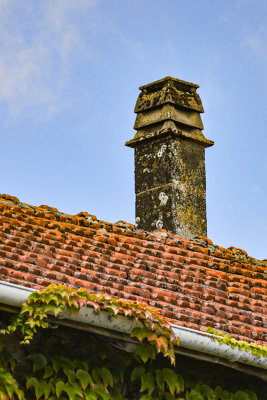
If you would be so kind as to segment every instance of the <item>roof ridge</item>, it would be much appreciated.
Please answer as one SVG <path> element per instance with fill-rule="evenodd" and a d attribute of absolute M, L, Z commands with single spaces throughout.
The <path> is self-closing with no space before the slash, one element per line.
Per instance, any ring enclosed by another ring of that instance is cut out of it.
<path fill-rule="evenodd" d="M 133 233 L 142 240 L 155 241 L 168 246 L 182 246 L 186 250 L 190 250 L 205 254 L 208 256 L 213 256 L 224 259 L 233 260 L 239 259 L 248 260 L 255 264 L 262 264 L 264 267 L 267 263 L 267 260 L 259 260 L 248 255 L 246 251 L 233 246 L 226 248 L 213 244 L 211 239 L 201 236 L 197 236 L 191 240 L 168 232 L 164 229 L 157 229 L 151 232 L 141 230 L 135 227 L 135 225 L 124 221 L 120 221 L 113 223 L 97 219 L 97 217 L 85 211 L 82 211 L 74 215 L 58 211 L 57 208 L 45 205 L 36 206 L 21 202 L 17 197 L 6 194 L 0 194 L 0 204 L 7 204 L 10 208 L 15 207 L 14 211 L 19 211 L 18 208 L 29 210 L 39 214 L 34 216 L 40 218 L 42 215 L 51 220 L 53 219 L 49 215 L 53 215 L 56 217 L 55 221 L 69 223 L 83 227 L 90 227 L 90 223 L 99 224 L 99 228 L 110 226 L 115 228 L 114 233 L 121 233 L 125 236 L 132 236 Z M 85 221 L 89 223 L 88 225 L 83 222 L 81 221 Z M 92 227 L 97 228 L 97 226 Z"/>

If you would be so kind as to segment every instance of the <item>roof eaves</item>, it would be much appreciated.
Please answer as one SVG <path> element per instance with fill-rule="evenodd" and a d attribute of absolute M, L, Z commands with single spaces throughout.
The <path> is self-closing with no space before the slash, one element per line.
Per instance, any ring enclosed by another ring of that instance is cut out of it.
<path fill-rule="evenodd" d="M 222 364 L 234 369 L 240 370 L 249 374 L 257 376 L 266 381 L 267 381 L 267 376 L 266 372 L 261 370 L 267 370 L 267 360 L 264 356 L 259 357 L 243 350 L 239 350 L 237 347 L 233 349 L 227 344 L 221 344 L 214 340 L 214 335 L 188 328 L 175 325 L 171 325 L 175 334 L 180 340 L 180 346 L 176 348 L 176 352 L 194 358 L 205 360 L 214 363 Z M 70 315 L 66 313 L 61 314 L 56 320 L 60 325 L 66 325 L 71 326 L 77 329 L 88 330 L 84 327 L 91 326 L 96 327 L 99 334 L 110 336 L 110 332 L 114 332 L 117 339 L 124 340 L 135 343 L 129 334 L 138 322 L 129 319 L 122 316 L 110 319 L 109 315 L 103 311 L 99 314 L 95 314 L 92 308 L 84 307 L 80 309 L 78 316 Z M 0 281 L 0 309 L 1 304 L 14 309 L 20 307 L 23 302 L 25 302 L 30 294 L 35 291 L 31 288 Z"/>

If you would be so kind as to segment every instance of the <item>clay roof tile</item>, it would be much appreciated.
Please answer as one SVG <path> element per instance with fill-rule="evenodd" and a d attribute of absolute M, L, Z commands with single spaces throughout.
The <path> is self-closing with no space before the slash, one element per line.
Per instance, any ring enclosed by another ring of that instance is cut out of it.
<path fill-rule="evenodd" d="M 230 333 L 239 339 L 258 341 L 267 345 L 267 262 L 249 257 L 245 251 L 234 247 L 226 249 L 214 244 L 210 239 L 200 236 L 191 240 L 173 235 L 163 229 L 158 229 L 153 232 L 140 231 L 132 224 L 120 220 L 114 224 L 99 220 L 86 212 L 80 212 L 75 216 L 63 213 L 53 207 L 45 206 L 35 207 L 21 202 L 15 196 L 0 195 L 0 279 L 24 286 L 40 289 L 52 283 L 62 283 L 75 287 L 83 287 L 93 291 L 100 291 L 129 300 L 139 300 L 154 306 L 173 323 L 200 330 L 206 330 L 208 326 Z"/>

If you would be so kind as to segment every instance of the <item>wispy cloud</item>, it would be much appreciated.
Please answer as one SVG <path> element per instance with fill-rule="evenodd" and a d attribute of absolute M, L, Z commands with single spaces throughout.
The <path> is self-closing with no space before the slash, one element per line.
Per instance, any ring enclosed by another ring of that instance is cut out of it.
<path fill-rule="evenodd" d="M 34 107 L 43 106 L 46 114 L 54 113 L 60 105 L 59 98 L 66 78 L 73 54 L 82 44 L 82 36 L 79 24 L 79 17 L 83 16 L 98 0 L 59 0 L 55 1 L 51 0 L 33 0 L 27 3 L 20 0 L 0 0 L 0 104 L 5 105 L 8 111 L 13 117 L 18 116 L 25 107 Z"/>
<path fill-rule="evenodd" d="M 255 56 L 261 60 L 266 62 L 267 60 L 267 29 L 265 24 L 264 26 L 262 26 L 258 27 L 256 31 L 248 33 L 245 36 L 245 44 L 246 44 L 249 51 Z"/>

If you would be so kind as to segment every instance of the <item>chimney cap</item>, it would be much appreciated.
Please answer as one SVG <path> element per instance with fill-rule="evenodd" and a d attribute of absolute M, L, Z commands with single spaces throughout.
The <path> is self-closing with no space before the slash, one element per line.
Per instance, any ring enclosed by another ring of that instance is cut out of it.
<path fill-rule="evenodd" d="M 197 142 L 203 146 L 208 147 L 212 146 L 215 142 L 206 139 L 202 132 L 203 126 L 200 114 L 204 112 L 200 97 L 197 92 L 198 85 L 179 79 L 168 76 L 140 87 L 141 92 L 136 100 L 135 111 L 137 115 L 134 127 L 137 131 L 133 139 L 126 142 L 125 145 L 131 147 L 135 147 L 144 141 L 151 141 L 167 135 L 177 136 L 181 139 L 187 139 Z"/>
<path fill-rule="evenodd" d="M 168 82 L 171 81 L 183 90 L 195 91 L 199 86 L 199 85 L 176 78 L 174 78 L 170 76 L 167 76 L 159 80 L 146 84 L 139 87 L 139 90 L 151 92 L 159 90 Z"/>

